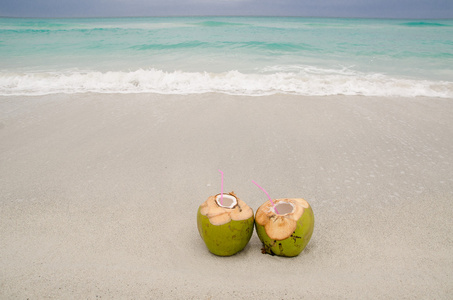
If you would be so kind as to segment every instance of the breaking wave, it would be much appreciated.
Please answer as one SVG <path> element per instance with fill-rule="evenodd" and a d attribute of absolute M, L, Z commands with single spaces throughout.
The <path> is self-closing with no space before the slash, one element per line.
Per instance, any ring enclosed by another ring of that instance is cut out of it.
<path fill-rule="evenodd" d="M 222 73 L 192 72 L 175 71 L 171 72 L 154 69 L 127 72 L 117 71 L 106 72 L 90 71 L 16 73 L 8 72 L 0 73 L 0 95 L 4 96 L 15 95 L 42 95 L 60 93 L 133 93 L 186 94 L 194 94 L 214 92 L 235 95 L 259 96 L 277 94 L 287 94 L 316 96 L 339 95 L 356 95 L 390 97 L 394 96 L 403 97 L 415 97 L 419 96 L 449 98 L 453 98 L 453 82 L 445 81 L 433 81 L 403 78 L 396 78 L 381 74 L 368 74 L 345 70 L 328 70 L 311 67 L 285 69 L 276 67 L 272 67 L 250 74 L 237 71 L 230 71 Z"/>

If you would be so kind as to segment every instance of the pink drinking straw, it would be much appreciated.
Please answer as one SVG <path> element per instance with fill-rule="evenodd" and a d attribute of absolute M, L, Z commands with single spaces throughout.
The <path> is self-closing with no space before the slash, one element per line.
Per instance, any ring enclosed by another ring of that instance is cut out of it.
<path fill-rule="evenodd" d="M 276 213 L 279 214 L 279 213 L 275 207 L 275 206 L 271 198 L 267 192 L 267 191 L 263 189 L 265 188 L 263 188 L 254 181 L 252 179 L 252 182 L 266 194 Z"/>
<path fill-rule="evenodd" d="M 217 170 L 221 173 L 222 177 L 221 175 L 221 197 L 220 202 L 222 206 L 223 204 L 223 186 L 224 178 L 224 174 L 221 170 Z"/>

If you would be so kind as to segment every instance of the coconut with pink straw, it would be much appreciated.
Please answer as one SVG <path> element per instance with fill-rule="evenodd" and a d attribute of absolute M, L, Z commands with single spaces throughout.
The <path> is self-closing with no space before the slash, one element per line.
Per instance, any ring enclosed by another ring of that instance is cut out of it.
<path fill-rule="evenodd" d="M 251 181 L 257 186 L 267 195 L 269 201 L 267 201 L 262 205 L 258 209 L 255 216 L 255 225 L 257 232 L 259 238 L 263 244 L 262 253 L 267 253 L 273 255 L 292 257 L 300 254 L 307 245 L 310 240 L 313 233 L 314 225 L 314 216 L 312 208 L 307 201 L 301 198 L 285 198 L 272 200 L 267 191 L 255 182 Z"/>
<path fill-rule="evenodd" d="M 243 201 L 236 196 L 234 192 L 228 193 L 224 193 L 224 173 L 220 170 L 221 176 L 221 193 L 210 197 L 200 205 L 197 215 L 197 224 L 198 230 L 209 251 L 215 255 L 224 256 L 231 256 L 244 249 L 252 236 L 254 220 L 253 210 Z"/>

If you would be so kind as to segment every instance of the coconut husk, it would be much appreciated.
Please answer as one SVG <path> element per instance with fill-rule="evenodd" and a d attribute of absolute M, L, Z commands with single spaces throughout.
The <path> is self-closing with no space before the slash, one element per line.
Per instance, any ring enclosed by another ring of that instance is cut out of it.
<path fill-rule="evenodd" d="M 290 212 L 282 215 L 276 213 L 272 205 L 269 200 L 258 208 L 255 218 L 255 222 L 260 225 L 264 226 L 267 235 L 274 240 L 283 240 L 289 237 L 296 230 L 297 222 L 303 214 L 305 209 L 310 206 L 306 200 L 299 198 L 285 198 L 283 199 L 277 199 L 273 201 L 276 207 L 280 203 L 288 203 L 292 205 L 294 209 Z"/>
<path fill-rule="evenodd" d="M 227 223 L 232 220 L 239 221 L 248 219 L 253 216 L 253 211 L 245 202 L 240 199 L 232 192 L 226 195 L 233 196 L 237 202 L 235 206 L 231 208 L 222 207 L 217 203 L 216 198 L 219 195 L 211 196 L 200 206 L 200 213 L 208 217 L 211 224 L 216 225 L 222 225 Z"/>

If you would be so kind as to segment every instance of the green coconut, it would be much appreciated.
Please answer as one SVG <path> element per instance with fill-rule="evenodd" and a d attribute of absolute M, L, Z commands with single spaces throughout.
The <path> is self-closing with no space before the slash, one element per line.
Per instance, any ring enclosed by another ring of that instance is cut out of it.
<path fill-rule="evenodd" d="M 197 215 L 197 226 L 200 234 L 210 252 L 219 256 L 231 256 L 244 249 L 252 236 L 254 223 L 253 210 L 244 202 L 238 198 L 232 193 L 227 194 L 223 194 L 223 199 L 220 194 L 210 197 L 199 207 Z"/>
<path fill-rule="evenodd" d="M 314 215 L 311 207 L 306 200 L 293 198 L 291 199 L 280 199 L 274 200 L 275 209 L 269 201 L 259 207 L 256 213 L 255 220 L 255 224 L 258 236 L 264 246 L 263 253 L 267 253 L 273 255 L 291 257 L 299 255 L 304 249 L 309 242 L 313 232 L 314 226 Z"/>

